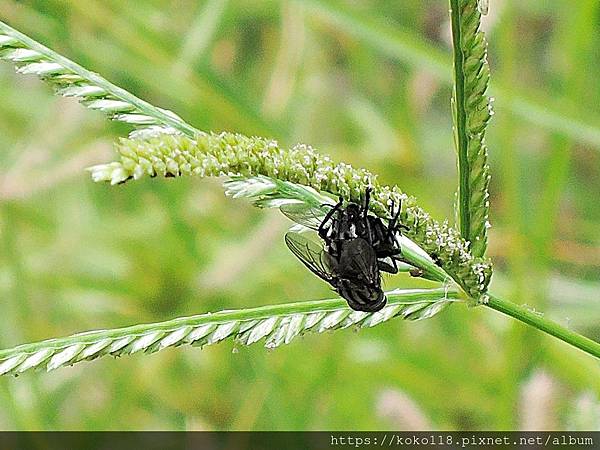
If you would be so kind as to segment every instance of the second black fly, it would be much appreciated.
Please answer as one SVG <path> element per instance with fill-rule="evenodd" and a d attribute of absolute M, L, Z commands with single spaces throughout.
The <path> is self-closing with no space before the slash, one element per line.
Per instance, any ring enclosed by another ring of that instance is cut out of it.
<path fill-rule="evenodd" d="M 324 247 L 295 232 L 288 232 L 285 237 L 286 245 L 311 271 L 331 285 L 346 300 L 353 310 L 372 312 L 382 309 L 385 305 L 386 299 L 381 286 L 381 272 L 398 273 L 397 262 L 400 258 L 401 250 L 398 237 L 405 226 L 399 223 L 400 204 L 395 215 L 390 218 L 387 225 L 378 217 L 369 214 L 370 189 L 366 189 L 364 204 L 348 203 L 344 208 L 342 200 L 331 208 L 321 222 L 314 211 L 308 210 L 297 204 L 286 205 L 280 209 L 293 220 L 315 230 L 324 242 Z"/>

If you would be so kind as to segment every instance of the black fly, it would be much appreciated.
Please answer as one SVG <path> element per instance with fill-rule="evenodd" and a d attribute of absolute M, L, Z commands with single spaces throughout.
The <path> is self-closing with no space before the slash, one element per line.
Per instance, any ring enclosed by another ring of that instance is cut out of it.
<path fill-rule="evenodd" d="M 297 233 L 288 232 L 285 237 L 286 243 L 292 252 L 314 273 L 333 286 L 340 295 L 347 300 L 350 307 L 355 310 L 372 312 L 380 310 L 385 305 L 386 299 L 381 288 L 381 279 L 374 250 L 365 239 L 356 238 L 343 241 L 340 247 L 340 252 L 337 257 L 330 254 L 317 244 Z"/>
<path fill-rule="evenodd" d="M 401 249 L 397 237 L 404 226 L 398 222 L 400 207 L 394 217 L 390 218 L 387 227 L 380 218 L 368 214 L 370 190 L 366 190 L 364 207 L 350 202 L 344 209 L 341 201 L 332 208 L 321 222 L 319 211 L 306 209 L 304 205 L 294 204 L 282 206 L 281 210 L 291 219 L 316 231 L 325 243 L 325 248 L 297 233 L 290 232 L 285 235 L 286 243 L 292 252 L 314 273 L 333 286 L 340 295 L 347 300 L 352 309 L 371 312 L 380 310 L 387 303 L 381 287 L 381 272 L 398 273 L 396 260 L 400 258 Z"/>
<path fill-rule="evenodd" d="M 322 238 L 334 253 L 342 241 L 356 237 L 366 240 L 374 249 L 377 259 L 379 270 L 394 274 L 398 272 L 397 260 L 402 251 L 397 238 L 402 229 L 408 229 L 405 225 L 401 224 L 398 220 L 401 209 L 401 204 L 394 217 L 390 218 L 387 227 L 380 218 L 367 213 L 370 200 L 370 191 L 368 187 L 365 194 L 365 205 L 361 206 L 350 202 L 343 210 L 341 201 L 329 212 L 317 230 Z M 395 207 L 392 203 L 392 212 Z"/>

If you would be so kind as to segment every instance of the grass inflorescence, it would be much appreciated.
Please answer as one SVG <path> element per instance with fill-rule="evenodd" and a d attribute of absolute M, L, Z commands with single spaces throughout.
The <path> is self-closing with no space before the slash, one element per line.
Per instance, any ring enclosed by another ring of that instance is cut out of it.
<path fill-rule="evenodd" d="M 106 356 L 116 357 L 138 353 L 153 353 L 171 347 L 183 345 L 206 346 L 230 339 L 241 345 L 250 345 L 264 340 L 264 347 L 273 348 L 289 343 L 297 337 L 309 332 L 316 333 L 353 327 L 362 328 L 372 327 L 397 317 L 407 320 L 419 320 L 431 317 L 452 302 L 459 301 L 456 290 L 436 289 L 395 290 L 386 293 L 389 303 L 381 311 L 370 313 L 350 310 L 344 300 L 338 299 L 311 301 L 226 311 L 176 319 L 164 322 L 140 325 L 118 329 L 86 332 L 68 337 L 24 345 L 8 350 L 0 350 L 0 375 L 17 375 L 33 369 L 43 369 L 49 371 L 65 366 Z"/>
<path fill-rule="evenodd" d="M 488 152 L 485 140 L 485 134 L 488 123 L 492 115 L 491 100 L 486 94 L 490 76 L 487 58 L 487 44 L 484 34 L 480 29 L 481 15 L 477 2 L 469 0 L 450 0 L 451 11 L 454 59 L 454 69 L 455 79 L 452 103 L 455 145 L 457 152 L 459 182 L 458 199 L 458 217 L 461 234 L 469 243 L 471 252 L 476 256 L 483 256 L 487 247 L 487 236 L 489 208 L 489 179 Z"/>
<path fill-rule="evenodd" d="M 330 157 L 320 155 L 310 146 L 301 144 L 285 151 L 273 140 L 224 132 L 199 135 L 194 139 L 181 136 L 161 135 L 146 139 L 122 139 L 117 146 L 119 161 L 94 166 L 89 169 L 95 181 L 104 181 L 117 184 L 147 176 L 175 177 L 184 175 L 209 176 L 242 176 L 249 177 L 260 175 L 311 187 L 354 202 L 359 202 L 368 186 L 373 189 L 371 208 L 374 213 L 384 217 L 390 217 L 392 205 L 402 205 L 400 219 L 408 228 L 405 234 L 431 256 L 465 291 L 474 303 L 485 302 L 487 288 L 491 275 L 491 261 L 473 257 L 469 252 L 467 243 L 460 236 L 457 230 L 445 222 L 441 224 L 418 206 L 414 198 L 403 193 L 396 186 L 390 187 L 379 183 L 376 176 L 364 169 L 356 169 L 346 163 L 335 163 Z"/>

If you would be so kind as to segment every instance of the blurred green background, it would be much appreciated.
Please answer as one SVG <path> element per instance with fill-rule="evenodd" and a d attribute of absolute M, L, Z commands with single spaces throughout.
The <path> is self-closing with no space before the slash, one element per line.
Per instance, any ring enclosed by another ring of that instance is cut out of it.
<path fill-rule="evenodd" d="M 200 129 L 233 131 L 275 138 L 287 146 L 303 140 L 338 159 L 369 169 L 417 198 L 439 220 L 453 217 L 456 172 L 451 130 L 449 25 L 447 0 L 365 1 L 151 0 L 132 2 L 116 0 L 40 1 L 2 0 L 0 19 L 154 104 L 169 108 Z M 181 348 L 153 355 L 103 359 L 52 372 L 0 379 L 0 429 L 111 429 L 217 430 L 376 429 L 600 429 L 600 366 L 595 359 L 483 307 L 472 311 L 457 305 L 426 321 L 411 323 L 395 320 L 370 330 L 309 336 L 270 353 L 259 345 L 234 351 L 231 341 L 207 349 Z M 0 348 L 91 329 L 116 327 L 217 310 L 329 297 L 330 291 L 286 250 L 282 236 L 289 224 L 280 213 L 256 210 L 243 200 L 226 199 L 217 180 L 150 178 L 116 187 L 92 183 L 84 167 L 112 159 L 111 142 L 129 131 L 70 100 L 57 98 L 36 78 L 15 75 L 10 64 L 2 63 L 0 75 Z M 493 0 L 486 20 L 496 113 L 488 133 L 492 172 L 490 253 L 496 265 L 492 289 L 595 339 L 600 339 L 600 88 L 597 65 L 600 58 L 600 3 L 596 0 Z M 417 286 L 420 281 L 401 275 L 385 279 L 387 288 Z"/>

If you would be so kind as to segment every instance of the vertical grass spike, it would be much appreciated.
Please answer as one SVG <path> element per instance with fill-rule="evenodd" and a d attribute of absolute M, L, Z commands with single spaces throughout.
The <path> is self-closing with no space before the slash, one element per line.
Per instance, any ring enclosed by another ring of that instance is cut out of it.
<path fill-rule="evenodd" d="M 483 33 L 480 29 L 481 14 L 478 0 L 450 0 L 453 49 L 454 53 L 454 89 L 452 101 L 455 146 L 458 154 L 459 187 L 458 192 L 458 219 L 460 231 L 464 239 L 469 241 L 472 254 L 477 257 L 482 257 L 485 253 L 487 245 L 487 237 L 489 202 L 489 169 L 487 161 L 487 148 L 485 142 L 485 131 L 492 114 L 490 98 L 485 95 L 489 82 L 489 67 L 487 61 L 487 44 Z"/>

